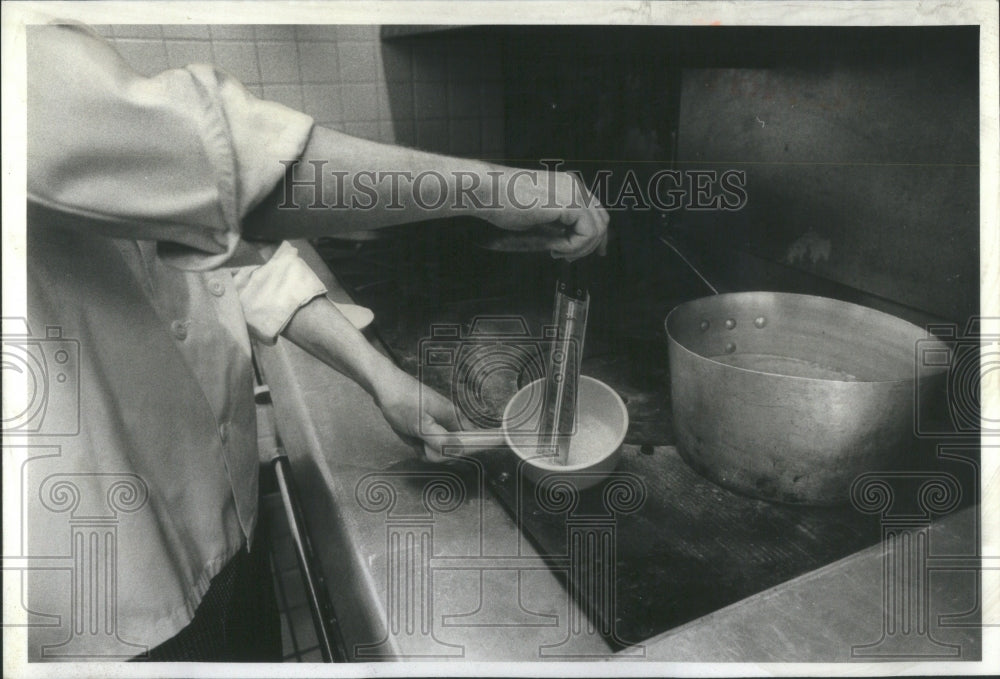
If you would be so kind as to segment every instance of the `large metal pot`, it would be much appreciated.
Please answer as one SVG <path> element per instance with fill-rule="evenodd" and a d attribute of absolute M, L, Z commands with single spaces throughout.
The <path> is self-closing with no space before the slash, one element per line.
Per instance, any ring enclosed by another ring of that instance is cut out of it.
<path fill-rule="evenodd" d="M 672 407 L 679 452 L 693 468 L 722 485 L 763 499 L 802 504 L 834 504 L 848 500 L 850 483 L 862 472 L 890 468 L 896 458 L 910 447 L 913 437 L 915 388 L 934 388 L 942 368 L 925 368 L 917 360 L 917 341 L 932 341 L 921 328 L 893 316 L 857 305 L 815 296 L 766 292 L 721 294 L 682 304 L 669 313 L 665 323 L 669 341 Z"/>

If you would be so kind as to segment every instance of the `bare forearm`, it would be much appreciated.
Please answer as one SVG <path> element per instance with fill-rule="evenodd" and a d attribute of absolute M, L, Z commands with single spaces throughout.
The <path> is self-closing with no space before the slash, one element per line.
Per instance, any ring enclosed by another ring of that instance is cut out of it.
<path fill-rule="evenodd" d="M 449 216 L 477 216 L 505 230 L 522 231 L 545 224 L 558 224 L 560 235 L 547 236 L 539 247 L 561 257 L 578 258 L 604 246 L 609 214 L 571 174 L 511 168 L 475 160 L 450 157 L 360 139 L 321 127 L 315 127 L 301 159 L 288 159 L 286 178 L 243 223 L 244 236 L 267 240 L 328 236 L 347 231 L 367 230 Z"/>
<path fill-rule="evenodd" d="M 497 184 L 510 169 L 475 160 L 457 158 L 364 140 L 321 127 L 316 127 L 299 162 L 288 161 L 289 170 L 285 179 L 246 221 L 244 228 L 247 236 L 269 239 L 334 235 L 338 232 L 373 229 L 448 216 L 468 216 L 484 209 L 493 192 L 489 183 Z"/>
<path fill-rule="evenodd" d="M 385 376 L 396 369 L 389 359 L 375 349 L 371 344 L 326 297 L 317 297 L 296 312 L 282 334 L 288 339 L 309 353 L 360 384 L 370 394 L 378 400 L 378 385 Z"/>
<path fill-rule="evenodd" d="M 412 444 L 419 439 L 436 450 L 448 440 L 448 432 L 460 429 L 454 405 L 446 398 L 430 389 L 423 388 L 419 382 L 400 369 L 373 347 L 325 297 L 318 297 L 299 309 L 283 333 L 290 340 L 314 356 L 353 379 L 370 393 L 390 426 Z M 415 445 L 419 455 L 431 455 L 424 445 Z"/>

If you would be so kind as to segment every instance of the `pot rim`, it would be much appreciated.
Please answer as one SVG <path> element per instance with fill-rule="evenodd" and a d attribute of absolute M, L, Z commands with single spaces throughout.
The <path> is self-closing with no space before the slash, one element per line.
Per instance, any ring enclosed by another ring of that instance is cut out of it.
<path fill-rule="evenodd" d="M 725 297 L 731 298 L 762 294 L 773 295 L 779 297 L 794 297 L 821 300 L 862 309 L 868 312 L 891 318 L 895 322 L 903 323 L 925 334 L 927 342 L 936 342 L 944 347 L 944 343 L 918 326 L 906 320 L 871 307 L 823 296 L 775 291 L 760 290 L 733 292 L 698 298 L 678 304 L 665 316 L 664 327 L 670 346 L 676 346 L 698 359 L 709 362 L 722 368 L 737 371 L 751 375 L 759 375 L 824 384 L 859 385 L 870 385 L 874 384 L 885 385 L 910 384 L 916 382 L 918 364 L 914 363 L 914 376 L 898 379 L 866 379 L 844 380 L 829 378 L 792 375 L 776 372 L 750 369 L 723 362 L 699 353 L 691 349 L 674 336 L 670 331 L 670 321 L 672 316 L 684 307 L 703 300 Z M 944 373 L 948 367 L 928 366 L 925 379 Z"/>

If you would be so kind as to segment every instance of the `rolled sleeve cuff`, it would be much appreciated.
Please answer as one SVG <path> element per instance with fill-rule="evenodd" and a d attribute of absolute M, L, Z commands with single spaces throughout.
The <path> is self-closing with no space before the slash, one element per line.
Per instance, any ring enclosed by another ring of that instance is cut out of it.
<path fill-rule="evenodd" d="M 299 256 L 295 247 L 285 241 L 267 262 L 259 266 L 236 268 L 232 274 L 251 336 L 255 339 L 269 345 L 274 344 L 298 309 L 313 299 L 328 292 L 325 285 Z"/>

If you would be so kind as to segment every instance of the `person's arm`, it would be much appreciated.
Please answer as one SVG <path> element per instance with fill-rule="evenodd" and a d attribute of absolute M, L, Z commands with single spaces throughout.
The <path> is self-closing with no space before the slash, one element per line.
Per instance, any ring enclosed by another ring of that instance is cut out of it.
<path fill-rule="evenodd" d="M 539 242 L 557 256 L 579 258 L 604 246 L 609 218 L 607 211 L 572 174 L 506 167 L 481 161 L 445 156 L 353 137 L 315 125 L 301 157 L 284 163 L 289 171 L 274 190 L 244 222 L 244 233 L 249 237 L 265 239 L 316 237 L 348 231 L 368 230 L 441 217 L 476 216 L 504 229 L 520 231 L 547 224 L 563 225 L 563 233 Z"/>
<path fill-rule="evenodd" d="M 257 341 L 270 346 L 281 334 L 310 354 L 357 382 L 372 396 L 393 429 L 411 443 L 426 442 L 431 448 L 415 445 L 417 453 L 436 461 L 444 458 L 432 452 L 449 441 L 443 437 L 460 427 L 454 405 L 447 399 L 408 375 L 375 349 L 337 305 L 325 296 L 326 288 L 307 264 L 299 257 L 295 247 L 286 242 L 278 246 L 260 243 L 252 245 L 244 242 L 234 254 L 232 262 L 242 264 L 231 271 L 250 334 Z"/>
<path fill-rule="evenodd" d="M 447 215 L 476 214 L 502 228 L 520 230 L 552 222 L 566 226 L 564 235 L 551 240 L 552 253 L 577 258 L 603 245 L 608 215 L 569 174 L 518 170 L 379 144 L 318 127 L 304 114 L 253 96 L 232 77 L 205 64 L 169 70 L 150 78 L 136 74 L 111 46 L 85 28 L 65 26 L 39 26 L 29 30 L 27 114 L 29 224 L 34 228 L 59 225 L 104 236 L 157 240 L 160 254 L 174 265 L 188 269 L 212 269 L 228 262 L 243 235 L 274 240 L 335 234 L 343 230 L 369 229 Z M 347 209 L 317 209 L 311 197 L 292 210 L 285 196 L 285 165 L 299 160 L 296 172 L 311 174 L 318 162 L 323 168 L 323 195 L 337 201 L 333 171 L 343 179 Z"/>
<path fill-rule="evenodd" d="M 357 382 L 371 395 L 392 428 L 405 439 L 415 443 L 420 440 L 438 451 L 447 440 L 448 432 L 457 431 L 460 427 L 454 405 L 445 397 L 415 379 L 393 364 L 391 360 L 373 347 L 328 298 L 320 296 L 299 308 L 281 334 L 312 355 Z M 434 462 L 442 459 L 421 445 L 414 445 L 419 455 L 426 453 Z"/>

